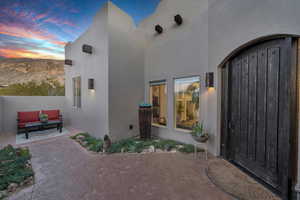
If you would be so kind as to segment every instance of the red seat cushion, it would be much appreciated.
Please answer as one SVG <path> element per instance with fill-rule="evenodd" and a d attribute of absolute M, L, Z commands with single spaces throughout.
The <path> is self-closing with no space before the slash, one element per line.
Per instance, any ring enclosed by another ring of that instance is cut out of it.
<path fill-rule="evenodd" d="M 44 114 L 47 114 L 48 116 L 48 120 L 59 120 L 60 111 L 58 110 L 42 110 L 43 115 Z"/>
<path fill-rule="evenodd" d="M 30 112 L 18 112 L 18 115 L 19 123 L 23 123 L 34 122 L 39 121 L 39 117 L 40 111 L 32 111 Z"/>

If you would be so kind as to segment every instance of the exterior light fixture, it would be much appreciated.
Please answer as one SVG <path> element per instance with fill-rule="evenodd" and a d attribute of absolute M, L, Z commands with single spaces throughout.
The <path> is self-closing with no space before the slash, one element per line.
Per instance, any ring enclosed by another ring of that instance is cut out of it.
<path fill-rule="evenodd" d="M 209 88 L 213 88 L 214 86 L 214 73 L 212 72 L 207 72 L 206 75 L 206 80 L 205 78 L 206 82 L 206 87 Z"/>
<path fill-rule="evenodd" d="M 174 20 L 178 26 L 182 25 L 183 21 L 183 20 L 182 16 L 178 14 L 178 16 L 177 14 L 174 18 Z"/>
<path fill-rule="evenodd" d="M 89 54 L 92 54 L 92 46 L 85 44 L 82 46 L 82 51 Z"/>
<path fill-rule="evenodd" d="M 88 89 L 90 90 L 94 90 L 95 88 L 94 83 L 94 79 L 88 79 Z"/>
<path fill-rule="evenodd" d="M 159 25 L 157 25 L 155 26 L 155 30 L 158 34 L 162 34 L 163 32 L 163 27 Z"/>
<path fill-rule="evenodd" d="M 69 65 L 72 66 L 73 64 L 72 60 L 66 59 L 65 61 L 65 65 Z"/>

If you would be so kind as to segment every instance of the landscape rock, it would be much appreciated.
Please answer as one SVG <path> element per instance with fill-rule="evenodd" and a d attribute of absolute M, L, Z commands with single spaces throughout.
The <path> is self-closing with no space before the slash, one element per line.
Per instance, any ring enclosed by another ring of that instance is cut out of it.
<path fill-rule="evenodd" d="M 78 135 L 76 138 L 76 140 L 84 140 L 86 138 L 82 135 Z"/>
<path fill-rule="evenodd" d="M 32 176 L 28 178 L 23 182 L 23 185 L 29 185 L 33 184 L 34 180 Z"/>
<path fill-rule="evenodd" d="M 143 150 L 142 153 L 154 153 L 155 152 L 155 148 L 152 144 L 150 147 L 149 145 L 149 148 Z"/>
<path fill-rule="evenodd" d="M 151 153 L 155 152 L 155 147 L 152 145 L 151 145 L 148 150 L 149 150 L 150 154 Z"/>
<path fill-rule="evenodd" d="M 31 162 L 29 160 L 25 165 L 26 168 L 31 168 Z"/>
<path fill-rule="evenodd" d="M 18 186 L 19 185 L 15 183 L 11 183 L 8 187 L 7 190 L 8 192 L 12 192 L 16 191 L 16 190 Z"/>

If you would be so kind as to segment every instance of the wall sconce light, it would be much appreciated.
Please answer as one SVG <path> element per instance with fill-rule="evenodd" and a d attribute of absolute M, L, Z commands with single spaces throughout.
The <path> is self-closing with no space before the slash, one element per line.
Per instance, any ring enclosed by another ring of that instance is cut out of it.
<path fill-rule="evenodd" d="M 174 20 L 178 26 L 182 25 L 183 21 L 183 20 L 182 16 L 178 14 L 178 16 L 177 14 L 174 18 Z"/>
<path fill-rule="evenodd" d="M 90 90 L 94 90 L 95 88 L 94 83 L 94 79 L 88 79 L 88 89 Z"/>
<path fill-rule="evenodd" d="M 163 32 L 163 27 L 159 25 L 157 25 L 155 26 L 155 30 L 158 34 L 162 34 Z"/>
<path fill-rule="evenodd" d="M 207 72 L 206 75 L 206 80 L 205 78 L 206 82 L 206 87 L 209 88 L 213 88 L 214 86 L 214 73 L 212 72 Z"/>
<path fill-rule="evenodd" d="M 89 54 L 92 54 L 92 46 L 85 44 L 82 46 L 82 51 Z"/>
<path fill-rule="evenodd" d="M 72 60 L 66 59 L 65 61 L 65 65 L 69 65 L 72 66 L 73 65 Z"/>

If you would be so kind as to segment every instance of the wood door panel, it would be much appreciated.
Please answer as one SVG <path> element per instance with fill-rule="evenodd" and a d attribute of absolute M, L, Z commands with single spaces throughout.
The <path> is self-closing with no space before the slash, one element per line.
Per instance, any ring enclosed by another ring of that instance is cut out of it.
<path fill-rule="evenodd" d="M 278 140 L 277 142 L 278 132 L 278 108 L 279 104 L 278 100 L 279 84 L 280 56 L 280 52 L 279 48 L 268 48 L 268 75 L 267 79 L 268 83 L 267 88 L 268 88 L 267 93 L 267 135 L 266 133 L 267 143 L 266 147 L 267 149 L 267 156 L 266 158 L 267 168 L 271 170 L 272 174 L 277 172 L 277 148 Z"/>
<path fill-rule="evenodd" d="M 288 162 L 289 155 L 282 144 L 288 144 L 290 131 L 288 131 L 289 125 L 282 113 L 287 114 L 289 101 L 286 92 L 289 81 L 290 74 L 286 62 L 288 58 L 287 43 L 287 39 L 276 39 L 254 46 L 243 51 L 230 60 L 226 66 L 231 68 L 228 70 L 226 90 L 229 95 L 226 100 L 229 106 L 227 108 L 230 127 L 226 133 L 229 139 L 229 155 L 232 160 L 271 186 L 276 190 L 284 194 L 287 190 L 287 182 L 284 173 L 289 171 L 283 168 L 282 161 Z M 283 134 L 287 137 L 283 139 Z M 282 97 L 284 93 L 286 97 Z"/>
<path fill-rule="evenodd" d="M 239 143 L 240 137 L 241 136 L 234 133 L 239 132 L 240 128 L 240 103 L 239 105 L 240 99 L 239 89 L 240 75 L 240 71 L 241 61 L 237 59 L 232 63 L 231 73 L 232 75 L 232 90 L 235 91 L 232 95 L 231 100 L 231 121 L 235 123 L 232 128 L 231 133 L 230 131 L 231 144 L 233 147 L 235 154 L 234 152 L 234 157 L 238 156 L 240 147 Z"/>
<path fill-rule="evenodd" d="M 266 138 L 266 110 L 267 100 L 266 96 L 267 86 L 267 51 L 264 49 L 260 49 L 262 50 L 258 50 L 258 62 L 257 81 L 257 96 L 260 98 L 257 98 L 257 106 L 256 110 L 257 114 L 257 128 L 256 126 L 257 135 L 256 133 L 257 139 L 256 146 L 257 162 L 262 166 L 266 165 L 265 164 L 266 158 L 266 150 L 265 146 Z"/>
<path fill-rule="evenodd" d="M 257 51 L 253 52 L 249 55 L 249 102 L 248 123 L 248 155 L 249 159 L 254 160 L 256 159 L 256 123 L 257 109 L 256 111 L 257 103 L 257 66 L 258 62 L 257 57 Z"/>
<path fill-rule="evenodd" d="M 242 65 L 241 66 L 241 74 L 240 93 L 240 125 L 240 133 L 239 131 L 240 137 L 239 143 L 240 147 L 240 155 L 245 159 L 247 158 L 248 150 L 248 107 L 249 103 L 248 98 L 249 98 L 248 93 L 249 88 L 248 85 L 249 82 L 248 77 L 248 57 L 244 55 L 241 61 Z"/>

